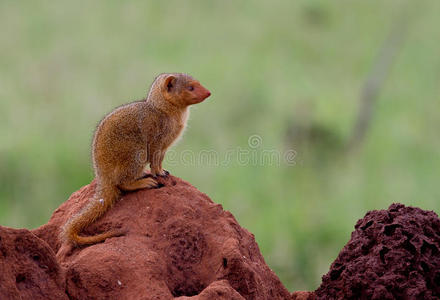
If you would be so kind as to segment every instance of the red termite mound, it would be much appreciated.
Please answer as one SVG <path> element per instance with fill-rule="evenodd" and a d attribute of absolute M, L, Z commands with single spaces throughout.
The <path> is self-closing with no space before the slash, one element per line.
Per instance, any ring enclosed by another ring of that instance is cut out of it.
<path fill-rule="evenodd" d="M 413 207 L 406 207 L 401 204 L 393 204 L 386 210 L 369 211 L 364 218 L 358 221 L 349 241 L 342 250 L 335 262 L 331 265 L 330 270 L 323 278 L 323 282 L 316 292 L 317 299 L 358 299 L 373 300 L 424 299 L 429 300 L 440 299 L 440 220 L 434 212 L 426 211 Z"/>
<path fill-rule="evenodd" d="M 357 223 L 349 241 L 330 268 L 317 291 L 289 293 L 265 263 L 252 234 L 240 226 L 232 215 L 188 183 L 172 176 L 160 180 L 163 187 L 126 194 L 102 218 L 87 228 L 83 234 L 90 235 L 117 228 L 127 233 L 123 236 L 111 238 L 102 243 L 66 251 L 59 237 L 60 228 L 93 198 L 95 181 L 76 192 L 56 210 L 48 223 L 34 230 L 13 229 L 0 226 L 0 299 L 127 299 L 234 300 L 253 299 L 257 300 L 376 299 L 440 299 L 440 220 L 435 213 L 394 203 L 388 210 L 372 211 Z"/>
<path fill-rule="evenodd" d="M 100 219 L 85 230 L 83 234 L 90 235 L 116 228 L 121 229 L 127 233 L 123 236 L 108 239 L 103 243 L 75 249 L 68 255 L 58 255 L 59 262 L 65 269 L 66 291 L 70 299 L 261 299 L 291 299 L 290 295 L 273 272 L 266 264 L 252 234 L 240 226 L 232 215 L 188 183 L 170 175 L 167 179 L 159 179 L 163 186 L 157 189 L 143 190 L 126 194 Z M 32 232 L 46 242 L 56 254 L 62 245 L 58 237 L 60 228 L 94 196 L 95 181 L 75 193 L 56 210 L 48 223 Z"/>
<path fill-rule="evenodd" d="M 54 299 L 67 300 L 68 298 L 65 292 L 65 286 L 60 266 L 56 260 L 54 251 L 43 241 L 26 229 L 13 229 L 0 226 L 0 299 L 32 299 L 39 300 Z"/>

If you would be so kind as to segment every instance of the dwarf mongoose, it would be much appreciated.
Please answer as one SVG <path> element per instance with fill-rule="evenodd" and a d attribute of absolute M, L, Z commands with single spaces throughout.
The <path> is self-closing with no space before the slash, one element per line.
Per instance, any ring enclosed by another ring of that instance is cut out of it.
<path fill-rule="evenodd" d="M 98 243 L 110 237 L 120 235 L 120 231 L 110 231 L 93 236 L 80 236 L 81 231 L 105 213 L 115 202 L 120 196 L 123 191 L 134 191 L 140 189 L 157 187 L 158 183 L 153 177 L 169 175 L 162 167 L 162 161 L 167 150 L 180 136 L 186 125 L 190 105 L 199 103 L 210 96 L 210 92 L 191 76 L 179 73 L 160 74 L 154 81 L 146 99 L 120 106 L 104 117 L 97 127 L 94 135 L 92 147 L 92 159 L 97 185 L 94 196 L 86 207 L 67 222 L 63 229 L 63 239 L 74 246 Z M 144 176 L 144 170 L 149 162 L 153 178 Z"/>

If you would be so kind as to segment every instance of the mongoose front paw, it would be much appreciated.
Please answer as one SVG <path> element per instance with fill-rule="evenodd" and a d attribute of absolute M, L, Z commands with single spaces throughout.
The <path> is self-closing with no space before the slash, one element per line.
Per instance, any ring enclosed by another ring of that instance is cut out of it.
<path fill-rule="evenodd" d="M 161 177 L 167 177 L 169 174 L 169 172 L 165 170 L 161 170 L 161 171 L 154 172 L 152 173 L 153 177 L 157 178 L 158 176 Z"/>
<path fill-rule="evenodd" d="M 159 173 L 158 176 L 163 177 L 167 177 L 169 174 L 169 172 L 165 170 L 161 170 L 163 171 Z"/>

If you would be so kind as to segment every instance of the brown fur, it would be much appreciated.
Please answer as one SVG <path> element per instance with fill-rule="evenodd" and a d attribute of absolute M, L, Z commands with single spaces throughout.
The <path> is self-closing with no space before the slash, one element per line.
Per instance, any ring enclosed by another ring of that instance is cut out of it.
<path fill-rule="evenodd" d="M 146 99 L 124 105 L 114 110 L 100 122 L 95 132 L 92 148 L 92 158 L 97 184 L 94 198 L 82 211 L 66 223 L 63 230 L 64 239 L 75 245 L 94 244 L 102 241 L 109 237 L 120 235 L 123 232 L 111 231 L 90 237 L 79 236 L 82 230 L 104 214 L 120 196 L 122 191 L 133 191 L 139 189 L 157 187 L 157 181 L 153 178 L 143 178 L 145 167 L 149 162 L 152 176 L 167 176 L 167 172 L 163 170 L 162 163 L 166 151 L 181 134 L 186 125 L 190 105 L 199 103 L 210 96 L 210 92 L 189 75 L 177 73 L 159 75 L 153 83 Z"/>

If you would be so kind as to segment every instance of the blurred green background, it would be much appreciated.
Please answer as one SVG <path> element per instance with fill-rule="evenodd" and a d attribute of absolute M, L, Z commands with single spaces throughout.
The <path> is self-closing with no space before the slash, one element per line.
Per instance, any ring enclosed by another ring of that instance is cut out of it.
<path fill-rule="evenodd" d="M 187 72 L 200 80 L 213 94 L 207 101 L 193 108 L 188 129 L 183 140 L 174 149 L 175 157 L 184 151 L 216 151 L 221 159 L 225 153 L 234 153 L 230 162 L 217 165 L 211 161 L 168 161 L 164 168 L 190 182 L 233 213 L 241 224 L 253 233 L 269 266 L 276 272 L 289 290 L 314 289 L 350 236 L 356 221 L 369 210 L 387 208 L 393 201 L 440 212 L 439 176 L 440 172 L 440 1 L 328 1 L 310 0 L 288 1 L 13 1 L 1 0 L 0 9 L 0 225 L 33 228 L 45 224 L 53 211 L 75 191 L 92 180 L 90 145 L 93 131 L 98 121 L 115 106 L 144 97 L 154 77 L 161 72 Z M 368 109 L 372 111 L 369 125 L 351 150 L 347 152 L 357 120 L 365 84 L 376 77 L 380 83 Z M 244 163 L 236 158 L 237 149 L 250 149 L 259 155 L 266 150 L 284 152 L 295 150 L 295 163 Z M 260 145 L 250 148 L 248 138 L 258 134 Z"/>

